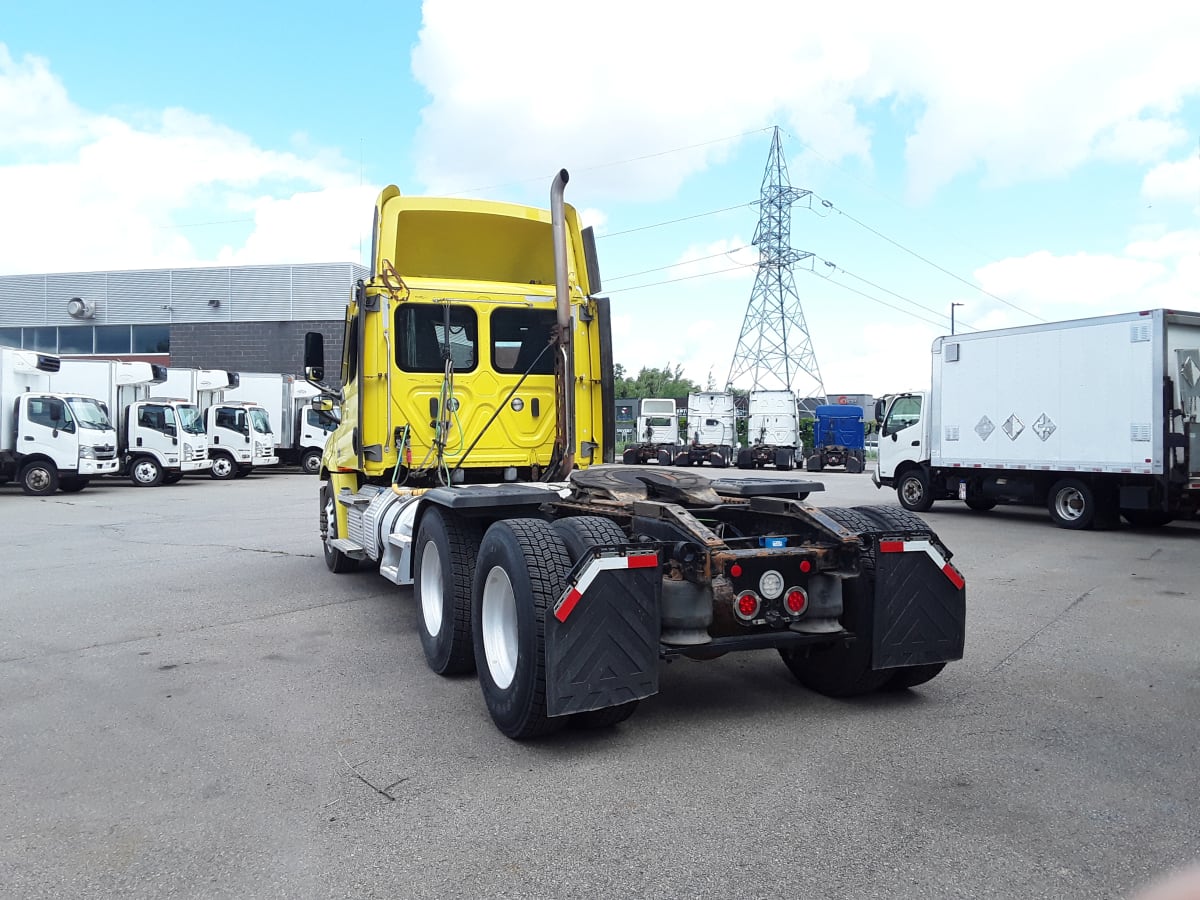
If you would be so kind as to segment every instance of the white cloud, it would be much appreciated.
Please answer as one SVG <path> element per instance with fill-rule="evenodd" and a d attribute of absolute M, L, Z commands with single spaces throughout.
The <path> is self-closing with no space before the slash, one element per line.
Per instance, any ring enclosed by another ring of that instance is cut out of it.
<path fill-rule="evenodd" d="M 1200 154 L 1183 160 L 1161 163 L 1150 170 L 1143 179 L 1142 192 L 1143 196 L 1152 201 L 1179 201 L 1193 203 L 1200 203 Z"/>
<path fill-rule="evenodd" d="M 373 190 L 358 189 L 349 164 L 329 151 L 281 152 L 258 147 L 250 138 L 201 115 L 180 109 L 138 114 L 136 122 L 88 112 L 74 105 L 44 59 L 26 57 L 16 62 L 0 44 L 0 192 L 7 213 L 0 221 L 0 273 L 23 273 L 196 265 L 218 261 L 274 263 L 358 259 L 357 234 L 369 224 Z M 225 233 L 232 219 L 246 240 L 234 248 L 209 235 Z"/>
<path fill-rule="evenodd" d="M 736 235 L 731 238 L 718 240 L 702 246 L 691 246 L 681 254 L 680 259 L 661 276 L 666 280 L 682 280 L 708 276 L 745 282 L 749 286 L 753 281 L 755 268 L 758 262 L 758 250 L 747 241 Z"/>
<path fill-rule="evenodd" d="M 1189 0 L 1166 0 L 1140 16 L 1081 15 L 1075 5 L 1017 2 L 985 20 L 971 3 L 927 3 L 919 12 L 891 3 L 827 6 L 748 0 L 717 24 L 690 4 L 621 2 L 586 7 L 539 0 L 513 4 L 426 0 L 423 25 L 412 57 L 413 73 L 431 96 L 416 138 L 419 177 L 434 191 L 457 190 L 550 172 L 566 160 L 585 168 L 785 122 L 825 158 L 869 157 L 871 133 L 858 114 L 863 105 L 889 100 L 897 110 L 916 114 L 906 148 L 913 194 L 924 197 L 961 174 L 982 169 L 993 184 L 1062 175 L 1092 159 L 1151 162 L 1187 137 L 1179 117 L 1183 100 L 1200 92 L 1200 70 L 1193 61 L 1200 36 L 1200 6 Z M 721 160 L 731 147 L 727 141 L 588 172 L 590 188 L 610 196 L 654 200 L 669 196 L 686 177 Z"/>

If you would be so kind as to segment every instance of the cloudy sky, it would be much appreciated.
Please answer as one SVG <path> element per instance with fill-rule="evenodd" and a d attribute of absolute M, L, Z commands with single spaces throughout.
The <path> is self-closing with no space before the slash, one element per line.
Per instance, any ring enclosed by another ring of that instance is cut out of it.
<path fill-rule="evenodd" d="M 455 194 L 546 205 L 550 175 L 562 166 L 573 173 L 567 197 L 597 228 L 606 289 L 614 301 L 616 358 L 629 369 L 680 363 L 696 382 L 725 382 L 754 282 L 756 205 L 773 126 L 779 125 L 793 187 L 813 193 L 794 209 L 790 243 L 813 256 L 794 273 L 820 373 L 828 393 L 881 393 L 928 384 L 930 341 L 948 330 L 951 304 L 964 331 L 1156 307 L 1200 310 L 1200 3 L 1151 0 L 1111 17 L 1084 3 L 926 4 L 843 4 L 841 9 L 759 0 L 718 7 L 688 2 L 578 4 L 472 0 L 352 4 L 354 16 L 319 3 L 69 4 L 65 7 L 0 0 L 0 274 L 360 259 L 374 196 L 388 182 L 411 194 Z"/>

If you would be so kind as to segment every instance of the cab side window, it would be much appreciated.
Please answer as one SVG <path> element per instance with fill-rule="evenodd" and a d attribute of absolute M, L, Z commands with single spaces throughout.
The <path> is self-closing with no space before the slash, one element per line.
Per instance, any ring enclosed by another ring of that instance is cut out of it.
<path fill-rule="evenodd" d="M 894 402 L 883 425 L 882 433 L 886 435 L 894 433 L 919 423 L 921 416 L 921 398 L 917 396 L 898 397 Z"/>
<path fill-rule="evenodd" d="M 245 416 L 243 411 L 239 409 L 234 409 L 222 408 L 217 410 L 216 417 L 216 427 L 223 428 L 241 432 L 245 431 Z"/>
<path fill-rule="evenodd" d="M 70 421 L 64 404 L 61 400 L 54 398 L 31 398 L 28 403 L 28 419 L 31 423 L 54 429 L 73 431 L 73 425 Z"/>

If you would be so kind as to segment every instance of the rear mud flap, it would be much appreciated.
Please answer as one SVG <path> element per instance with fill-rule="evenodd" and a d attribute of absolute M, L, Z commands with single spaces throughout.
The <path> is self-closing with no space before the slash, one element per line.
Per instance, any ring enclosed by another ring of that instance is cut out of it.
<path fill-rule="evenodd" d="M 872 669 L 882 669 L 938 663 L 962 659 L 965 636 L 965 585 L 961 574 L 943 558 L 937 547 L 928 541 L 885 541 L 880 542 L 877 556 L 872 653 Z"/>
<path fill-rule="evenodd" d="M 658 693 L 661 586 L 661 574 L 656 555 L 594 550 L 575 567 L 570 584 L 545 619 L 546 688 L 547 714 L 552 717 L 611 707 Z"/>

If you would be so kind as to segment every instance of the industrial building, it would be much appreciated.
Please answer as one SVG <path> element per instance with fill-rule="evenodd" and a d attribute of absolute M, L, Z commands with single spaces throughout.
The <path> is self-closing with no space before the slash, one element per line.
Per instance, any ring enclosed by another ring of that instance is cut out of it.
<path fill-rule="evenodd" d="M 341 347 L 346 304 L 356 280 L 368 276 L 365 266 L 343 263 L 188 268 L 0 276 L 0 344 L 62 355 L 148 361 L 171 366 L 300 374 L 305 332 L 320 331 L 334 354 Z"/>

